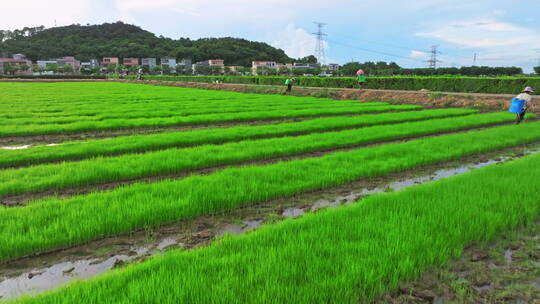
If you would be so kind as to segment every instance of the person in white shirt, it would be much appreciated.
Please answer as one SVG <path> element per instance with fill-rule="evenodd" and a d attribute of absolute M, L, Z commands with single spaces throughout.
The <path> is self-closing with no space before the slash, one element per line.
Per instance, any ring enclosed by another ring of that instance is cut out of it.
<path fill-rule="evenodd" d="M 522 112 L 517 114 L 516 124 L 520 124 L 523 120 L 525 116 L 532 98 L 530 94 L 534 92 L 534 90 L 530 87 L 526 87 L 521 94 L 519 94 L 516 98 L 525 101 Z"/>

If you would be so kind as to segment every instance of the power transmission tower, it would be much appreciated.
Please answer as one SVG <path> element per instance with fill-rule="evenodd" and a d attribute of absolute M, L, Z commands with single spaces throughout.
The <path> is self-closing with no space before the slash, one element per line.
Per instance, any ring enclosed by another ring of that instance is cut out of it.
<path fill-rule="evenodd" d="M 476 66 L 477 58 L 477 53 L 474 53 L 473 65 L 471 66 Z"/>
<path fill-rule="evenodd" d="M 328 35 L 322 31 L 323 27 L 327 25 L 327 24 L 319 22 L 315 22 L 313 23 L 317 25 L 318 30 L 316 33 L 312 33 L 316 36 L 317 40 L 315 50 L 315 55 L 317 58 L 319 64 L 324 65 L 326 62 L 325 54 L 324 37 Z"/>
<path fill-rule="evenodd" d="M 437 57 L 440 53 L 438 50 L 439 45 L 433 45 L 435 46 L 431 46 L 430 59 L 425 62 L 428 62 L 429 64 L 429 68 L 433 68 L 434 70 L 437 66 L 437 63 L 443 62 L 437 59 Z"/>

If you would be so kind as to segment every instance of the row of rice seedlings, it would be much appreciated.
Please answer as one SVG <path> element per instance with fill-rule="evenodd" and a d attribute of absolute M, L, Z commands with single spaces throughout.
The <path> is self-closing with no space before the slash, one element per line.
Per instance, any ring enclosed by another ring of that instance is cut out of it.
<path fill-rule="evenodd" d="M 221 114 L 212 114 L 185 116 L 165 118 L 116 119 L 94 122 L 91 121 L 62 124 L 51 124 L 43 125 L 33 124 L 0 126 L 0 137 L 19 135 L 54 134 L 73 133 L 87 131 L 122 129 L 126 129 L 138 127 L 172 126 L 199 125 L 215 123 L 245 122 L 276 119 L 338 115 L 347 114 L 380 113 L 394 111 L 410 111 L 423 109 L 421 106 L 409 105 L 384 105 L 382 106 L 373 106 L 346 108 L 311 109 L 299 110 L 283 110 L 252 112 Z"/>
<path fill-rule="evenodd" d="M 143 109 L 158 103 L 163 106 L 194 106 L 211 108 L 216 106 L 233 105 L 261 106 L 268 105 L 280 105 L 295 104 L 314 105 L 323 103 L 344 104 L 355 104 L 355 101 L 339 101 L 328 99 L 322 99 L 310 97 L 297 97 L 291 96 L 246 94 L 229 92 L 206 91 L 193 89 L 154 87 L 141 85 L 111 84 L 94 83 L 90 84 L 62 84 L 58 83 L 45 90 L 41 84 L 25 84 L 16 88 L 12 88 L 1 86 L 3 94 L 0 98 L 0 105 L 7 106 L 14 112 L 21 110 L 28 112 L 38 112 L 42 110 L 50 111 L 56 109 L 64 112 L 69 111 L 74 113 L 91 110 L 96 113 L 108 113 L 108 109 L 130 104 L 130 108 Z M 47 97 L 47 91 L 54 93 Z M 62 92 L 61 88 L 70 88 Z M 127 88 L 130 90 L 121 90 Z"/>
<path fill-rule="evenodd" d="M 58 190 L 118 181 L 135 179 L 165 174 L 176 174 L 198 169 L 235 164 L 251 161 L 270 159 L 281 156 L 292 156 L 304 153 L 352 146 L 377 142 L 438 133 L 448 131 L 455 131 L 475 127 L 487 126 L 512 121 L 513 116 L 508 113 L 484 114 L 404 123 L 330 132 L 318 133 L 300 136 L 241 141 L 220 145 L 206 145 L 182 149 L 176 148 L 141 154 L 130 154 L 114 157 L 89 159 L 77 162 L 68 162 L 34 166 L 25 168 L 0 170 L 0 197 L 49 190 Z"/>
<path fill-rule="evenodd" d="M 20 118 L 6 118 L 0 121 L 0 126 L 10 125 L 15 126 L 30 124 L 36 125 L 57 124 L 63 124 L 81 122 L 100 122 L 112 119 L 126 119 L 149 118 L 164 118 L 193 115 L 215 114 L 246 113 L 251 112 L 274 111 L 289 111 L 311 109 L 309 110 L 320 109 L 353 109 L 363 107 L 384 106 L 388 103 L 372 102 L 374 103 L 357 103 L 353 105 L 345 104 L 320 104 L 307 106 L 305 105 L 285 105 L 269 107 L 263 107 L 259 106 L 248 108 L 244 106 L 240 105 L 234 107 L 206 108 L 200 109 L 196 108 L 182 109 L 178 109 L 167 111 L 160 111 L 162 110 L 138 112 L 134 111 L 130 108 L 129 112 L 125 112 L 126 106 L 123 107 L 124 112 L 111 113 L 94 116 L 72 116 Z M 160 106 L 153 104 L 153 109 Z"/>
<path fill-rule="evenodd" d="M 370 196 L 353 205 L 307 215 L 301 218 L 264 226 L 246 235 L 224 238 L 209 247 L 190 251 L 171 251 L 141 264 L 131 265 L 86 282 L 77 282 L 54 292 L 31 298 L 22 299 L 16 303 L 267 303 L 372 303 L 383 293 L 397 288 L 399 282 L 415 279 L 428 267 L 439 267 L 458 257 L 467 245 L 491 240 L 497 235 L 532 222 L 538 218 L 540 189 L 536 180 L 540 173 L 540 154 L 503 164 L 480 169 L 463 175 L 407 189 L 403 191 Z"/>
<path fill-rule="evenodd" d="M 392 172 L 404 171 L 422 166 L 458 159 L 462 157 L 533 142 L 540 140 L 540 121 L 521 125 L 514 125 L 421 139 L 335 153 L 316 158 L 309 158 L 260 166 L 249 166 L 229 168 L 205 176 L 195 175 L 179 180 L 135 184 L 110 191 L 72 197 L 68 199 L 51 198 L 34 202 L 26 206 L 18 208 L 0 207 L 0 261 L 34 253 L 78 244 L 111 235 L 129 232 L 136 228 L 151 227 L 215 212 L 233 209 L 241 206 L 344 184 L 359 179 L 386 175 Z M 537 204 L 537 197 L 517 186 L 520 195 L 513 195 L 513 201 L 532 196 Z M 516 185 L 515 181 L 504 185 Z M 527 178 L 532 184 L 533 178 Z M 453 202 L 445 198 L 446 203 Z"/>
<path fill-rule="evenodd" d="M 134 135 L 111 138 L 83 141 L 66 142 L 56 146 L 37 146 L 30 149 L 20 150 L 0 150 L 0 167 L 36 164 L 53 161 L 82 159 L 99 156 L 115 155 L 132 152 L 140 152 L 175 147 L 185 147 L 206 144 L 216 144 L 234 141 L 290 135 L 299 135 L 316 132 L 339 130 L 369 126 L 411 121 L 416 121 L 437 118 L 460 116 L 477 113 L 476 109 L 447 109 L 401 112 L 352 116 L 327 117 L 303 120 L 299 122 L 290 122 L 278 124 L 251 126 L 238 126 L 223 128 L 201 129 L 179 132 L 170 132 L 146 135 Z"/>

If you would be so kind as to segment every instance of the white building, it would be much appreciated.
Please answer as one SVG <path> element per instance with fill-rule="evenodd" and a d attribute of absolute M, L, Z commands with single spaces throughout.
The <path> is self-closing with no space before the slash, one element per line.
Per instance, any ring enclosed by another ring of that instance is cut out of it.
<path fill-rule="evenodd" d="M 146 66 L 150 68 L 150 70 L 157 66 L 157 62 L 156 58 L 142 58 L 141 63 L 142 66 Z"/>
<path fill-rule="evenodd" d="M 171 70 L 177 69 L 176 68 L 177 64 L 177 60 L 174 58 L 161 58 L 161 63 L 162 69 L 165 66 L 167 66 L 171 68 Z"/>

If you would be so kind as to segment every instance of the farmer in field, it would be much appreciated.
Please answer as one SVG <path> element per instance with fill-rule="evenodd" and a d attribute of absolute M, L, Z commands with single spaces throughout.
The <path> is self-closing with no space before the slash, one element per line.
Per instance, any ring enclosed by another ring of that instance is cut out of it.
<path fill-rule="evenodd" d="M 534 92 L 532 87 L 526 87 L 521 94 L 517 95 L 516 97 L 512 99 L 512 102 L 509 111 L 516 114 L 517 115 L 516 120 L 516 124 L 520 124 L 523 120 L 525 116 L 532 98 L 530 94 Z"/>
<path fill-rule="evenodd" d="M 362 88 L 365 84 L 367 80 L 364 72 L 361 68 L 360 70 L 358 70 L 356 74 L 357 74 L 357 82 L 360 88 Z"/>
<path fill-rule="evenodd" d="M 290 78 L 286 79 L 285 84 L 287 87 L 285 94 L 291 93 L 293 84 L 296 82 L 296 78 L 292 77 L 294 78 Z"/>

